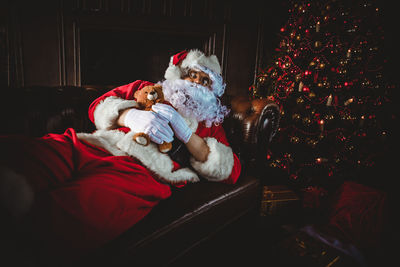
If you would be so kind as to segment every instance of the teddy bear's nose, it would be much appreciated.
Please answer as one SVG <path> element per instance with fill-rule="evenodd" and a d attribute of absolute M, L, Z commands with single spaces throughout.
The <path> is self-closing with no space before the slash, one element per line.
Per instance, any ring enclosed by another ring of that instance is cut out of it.
<path fill-rule="evenodd" d="M 156 91 L 152 91 L 148 93 L 150 94 L 147 95 L 147 99 L 150 100 L 154 100 L 158 98 L 158 95 Z"/>

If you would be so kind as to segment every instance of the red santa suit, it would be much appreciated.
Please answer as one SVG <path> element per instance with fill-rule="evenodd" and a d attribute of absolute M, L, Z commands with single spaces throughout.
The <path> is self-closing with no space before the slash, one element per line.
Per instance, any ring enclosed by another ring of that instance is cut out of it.
<path fill-rule="evenodd" d="M 133 96 L 135 91 L 151 83 L 144 81 L 136 81 L 127 85 L 121 86 L 105 94 L 93 102 L 89 109 L 89 116 L 98 129 L 93 133 L 77 133 L 72 129 L 67 129 L 64 134 L 49 134 L 41 138 L 11 137 L 0 137 L 1 163 L 10 168 L 16 176 L 21 176 L 29 184 L 28 188 L 32 194 L 31 200 L 35 203 L 30 210 L 31 217 L 34 222 L 32 232 L 54 251 L 70 255 L 96 248 L 113 239 L 131 227 L 149 213 L 154 206 L 171 195 L 171 188 L 164 180 L 173 179 L 177 172 L 178 181 L 197 181 L 199 176 L 209 180 L 233 184 L 237 181 L 241 169 L 240 162 L 229 146 L 223 129 L 220 125 L 207 128 L 203 123 L 187 119 L 187 123 L 194 132 L 205 140 L 210 150 L 208 158 L 204 163 L 191 158 L 190 162 L 195 171 L 183 168 L 164 154 L 144 151 L 151 149 L 151 145 L 144 147 L 133 142 L 129 128 L 116 128 L 116 121 L 121 110 L 138 106 Z M 163 164 L 172 164 L 171 171 L 165 172 Z"/>
<path fill-rule="evenodd" d="M 21 194 L 25 199 L 17 201 L 33 204 L 21 211 L 21 214 L 29 208 L 29 214 L 24 214 L 29 220 L 30 233 L 36 241 L 38 247 L 43 246 L 43 252 L 55 255 L 73 257 L 94 249 L 117 237 L 148 214 L 154 206 L 171 195 L 170 186 L 155 179 L 153 174 L 136 159 L 127 155 L 116 156 L 104 149 L 79 139 L 74 129 L 67 129 L 64 134 L 49 134 L 41 138 L 36 139 L 19 136 L 8 136 L 0 138 L 1 158 L 1 164 L 7 166 L 9 170 L 7 175 L 11 181 L 19 181 L 18 187 L 23 186 L 24 190 Z M 11 184 L 11 188 L 16 187 Z"/>
<path fill-rule="evenodd" d="M 239 177 L 240 171 L 240 162 L 229 146 L 223 127 L 214 125 L 208 128 L 202 123 L 189 118 L 185 119 L 192 131 L 205 140 L 210 150 L 207 160 L 203 163 L 191 158 L 190 162 L 196 173 L 188 168 L 181 169 L 179 165 L 171 160 L 167 155 L 159 152 L 154 142 L 147 146 L 142 146 L 133 141 L 132 137 L 134 133 L 130 132 L 128 128 L 123 128 L 115 129 L 116 121 L 121 111 L 125 109 L 138 106 L 133 96 L 136 90 L 152 84 L 148 82 L 139 80 L 132 83 L 116 88 L 95 100 L 89 108 L 89 117 L 95 124 L 98 130 L 94 133 L 90 134 L 78 134 L 79 138 L 86 141 L 106 149 L 115 155 L 128 155 L 136 158 L 149 169 L 160 179 L 164 179 L 171 182 L 194 181 L 198 180 L 197 174 L 209 180 L 214 181 L 222 181 L 226 183 L 235 183 Z"/>
<path fill-rule="evenodd" d="M 131 227 L 149 213 L 154 206 L 171 195 L 170 187 L 163 178 L 162 173 L 156 164 L 163 161 L 151 159 L 145 163 L 151 162 L 154 166 L 148 166 L 138 159 L 138 152 L 131 147 L 139 146 L 145 149 L 150 148 L 138 145 L 132 139 L 128 128 L 112 129 L 120 110 L 137 105 L 133 97 L 135 90 L 150 83 L 142 81 L 136 81 L 130 84 L 119 87 L 107 93 L 93 102 L 89 109 L 90 118 L 94 121 L 99 130 L 93 133 L 76 133 L 73 129 L 69 129 L 63 134 L 50 134 L 38 139 L 30 139 L 22 137 L 2 137 L 0 142 L 3 153 L 2 162 L 24 176 L 33 189 L 36 201 L 33 214 L 36 234 L 58 252 L 62 251 L 70 253 L 72 249 L 77 253 L 95 248 L 116 237 Z M 205 127 L 204 124 L 191 121 L 191 127 L 195 133 L 205 139 L 211 151 L 206 162 L 201 162 L 191 159 L 192 166 L 201 177 L 213 181 L 220 181 L 226 183 L 235 183 L 239 176 L 241 167 L 238 159 L 229 146 L 222 126 Z M 172 161 L 174 173 L 179 172 L 180 165 Z M 194 172 L 180 172 L 189 176 L 182 178 L 190 181 Z"/>

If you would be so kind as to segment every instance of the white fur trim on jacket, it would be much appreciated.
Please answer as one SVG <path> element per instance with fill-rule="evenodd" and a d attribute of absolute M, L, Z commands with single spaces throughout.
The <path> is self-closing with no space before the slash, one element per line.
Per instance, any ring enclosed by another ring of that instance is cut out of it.
<path fill-rule="evenodd" d="M 119 156 L 131 156 L 137 159 L 147 168 L 157 175 L 157 177 L 164 181 L 171 183 L 171 184 L 185 182 L 195 182 L 199 181 L 199 177 L 195 172 L 188 168 L 183 168 L 173 171 L 174 166 L 171 158 L 166 154 L 160 152 L 157 145 L 151 142 L 148 146 L 144 146 L 137 143 L 133 140 L 134 131 L 131 131 L 127 133 L 117 130 L 110 130 L 103 129 L 90 133 L 77 133 L 78 138 L 92 144 L 103 148 L 110 152 L 112 155 Z M 196 131 L 198 124 L 195 120 L 184 118 L 194 133 Z"/>
<path fill-rule="evenodd" d="M 132 132 L 127 133 L 124 138 L 117 143 L 117 147 L 138 159 L 145 166 L 156 174 L 161 179 L 171 183 L 178 183 L 187 181 L 190 182 L 198 182 L 199 180 L 197 174 L 188 168 L 183 168 L 173 171 L 173 162 L 170 157 L 166 154 L 159 152 L 158 148 L 156 144 L 152 143 L 146 146 L 141 145 L 133 141 L 133 137 L 134 133 Z"/>
<path fill-rule="evenodd" d="M 97 129 L 111 129 L 116 128 L 116 120 L 118 119 L 120 111 L 129 108 L 134 107 L 138 107 L 137 101 L 123 99 L 115 96 L 111 96 L 106 98 L 97 105 L 94 112 L 94 122 Z"/>
<path fill-rule="evenodd" d="M 201 162 L 196 160 L 192 157 L 190 161 L 193 168 L 201 175 L 208 180 L 213 181 L 222 181 L 230 177 L 234 163 L 233 153 L 231 148 L 219 142 L 213 137 L 207 137 L 203 139 L 205 140 L 210 150 L 207 160 L 205 162 Z"/>
<path fill-rule="evenodd" d="M 117 156 L 125 156 L 129 155 L 125 152 L 121 150 L 116 146 L 119 141 L 126 135 L 124 132 L 117 130 L 106 130 L 102 129 L 104 130 L 98 130 L 92 133 L 77 133 L 78 138 L 96 146 L 103 148 L 111 153 L 112 155 Z"/>

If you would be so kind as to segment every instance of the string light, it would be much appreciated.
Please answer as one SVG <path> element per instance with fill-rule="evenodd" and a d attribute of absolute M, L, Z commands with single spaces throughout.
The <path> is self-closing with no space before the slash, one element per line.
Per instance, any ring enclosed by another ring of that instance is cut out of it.
<path fill-rule="evenodd" d="M 303 1 L 289 9 L 290 19 L 280 30 L 282 37 L 274 62 L 265 72 L 266 81 L 261 82 L 267 84 L 274 99 L 282 108 L 281 121 L 278 135 L 275 139 L 275 152 L 267 155 L 270 166 L 284 171 L 290 179 L 298 183 L 335 176 L 343 166 L 373 166 L 374 156 L 359 156 L 370 147 L 365 146 L 360 150 L 358 146 L 367 140 L 375 140 L 373 133 L 377 132 L 380 140 L 386 140 L 388 135 L 387 130 L 370 131 L 371 127 L 380 127 L 378 114 L 376 110 L 388 102 L 381 90 L 387 90 L 386 86 L 381 83 L 382 79 L 383 63 L 376 64 L 376 57 L 381 52 L 375 41 L 380 39 L 381 28 L 368 27 L 368 34 L 364 33 L 363 20 L 372 25 L 370 15 L 352 11 L 356 6 L 343 1 L 339 5 L 337 1 L 327 3 Z M 363 11 L 377 12 L 373 6 Z"/>

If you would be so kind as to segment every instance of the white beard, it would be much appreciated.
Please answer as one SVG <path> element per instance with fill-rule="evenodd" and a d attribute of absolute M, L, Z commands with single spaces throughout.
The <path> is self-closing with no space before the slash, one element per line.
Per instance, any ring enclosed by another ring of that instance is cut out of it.
<path fill-rule="evenodd" d="M 225 117 L 230 112 L 226 106 L 222 105 L 220 99 L 208 88 L 186 80 L 180 79 L 176 79 L 174 80 L 166 80 L 162 83 L 164 96 L 166 100 L 174 106 L 183 116 L 196 119 L 199 122 L 204 122 L 207 127 L 211 127 L 212 123 L 217 125 L 222 123 Z"/>

